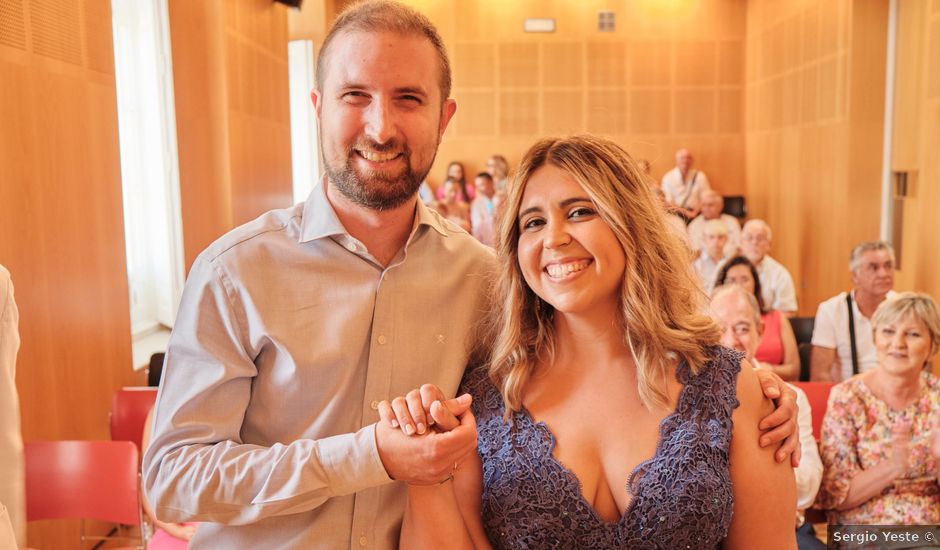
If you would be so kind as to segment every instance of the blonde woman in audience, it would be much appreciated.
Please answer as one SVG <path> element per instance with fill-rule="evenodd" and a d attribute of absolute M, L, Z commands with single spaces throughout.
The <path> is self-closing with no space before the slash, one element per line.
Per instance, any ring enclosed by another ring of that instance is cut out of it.
<path fill-rule="evenodd" d="M 409 487 L 401 548 L 715 548 L 751 548 L 760 539 L 762 548 L 794 548 L 793 523 L 796 502 L 792 469 L 758 446 L 758 421 L 773 408 L 762 396 L 756 373 L 740 355 L 719 345 L 719 327 L 702 313 L 685 246 L 667 229 L 663 211 L 627 153 L 613 142 L 589 136 L 541 140 L 525 155 L 512 189 L 499 237 L 500 266 L 493 352 L 487 365 L 467 373 L 463 387 L 473 398 L 472 409 L 454 425 L 439 402 L 431 406 L 432 416 L 445 428 L 478 430 L 479 451 L 460 462 L 452 482 Z M 393 407 L 402 426 L 411 421 L 399 400 Z"/>
<path fill-rule="evenodd" d="M 794 333 L 789 321 L 781 311 L 767 308 L 763 298 L 762 283 L 753 264 L 745 256 L 735 256 L 722 264 L 715 279 L 714 289 L 729 283 L 739 285 L 754 294 L 762 312 L 761 317 L 764 327 L 763 337 L 755 355 L 758 360 L 765 364 L 785 380 L 795 381 L 799 378 L 800 366 L 798 347 Z"/>
<path fill-rule="evenodd" d="M 496 154 L 490 157 L 486 163 L 486 170 L 493 178 L 495 192 L 498 194 L 506 194 L 508 190 L 509 184 L 508 173 L 509 175 L 509 167 L 508 162 L 503 155 Z"/>
<path fill-rule="evenodd" d="M 822 427 L 821 454 L 825 470 L 817 505 L 829 511 L 829 522 L 845 524 L 939 524 L 940 518 L 940 382 L 926 367 L 940 346 L 940 316 L 935 301 L 926 294 L 907 292 L 880 305 L 873 315 L 872 323 L 878 366 L 833 387 Z"/>

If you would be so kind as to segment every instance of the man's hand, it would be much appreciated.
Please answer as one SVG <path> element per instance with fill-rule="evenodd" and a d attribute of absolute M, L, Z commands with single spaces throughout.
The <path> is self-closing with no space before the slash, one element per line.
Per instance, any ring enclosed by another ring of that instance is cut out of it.
<path fill-rule="evenodd" d="M 761 434 L 759 443 L 762 448 L 783 441 L 775 455 L 776 462 L 783 462 L 789 455 L 791 466 L 797 467 L 800 461 L 801 453 L 798 424 L 798 407 L 796 401 L 796 393 L 777 375 L 768 369 L 759 368 L 755 370 L 761 385 L 764 395 L 775 402 L 776 407 L 773 413 L 762 419 L 758 428 L 766 433 Z"/>
<path fill-rule="evenodd" d="M 391 402 L 383 400 L 378 407 L 379 416 L 393 428 L 399 427 L 407 435 L 423 435 L 432 426 L 437 425 L 438 431 L 447 431 L 456 427 L 460 422 L 456 419 L 469 408 L 471 401 L 470 395 L 466 394 L 454 399 L 447 400 L 441 390 L 433 384 L 424 384 L 419 389 L 410 391 L 405 396 L 394 398 Z M 437 419 L 430 412 L 434 402 L 442 403 L 450 414 L 442 415 Z M 439 423 L 438 419 L 445 421 L 443 425 Z"/>
<path fill-rule="evenodd" d="M 471 453 L 476 452 L 477 442 L 476 422 L 472 412 L 468 408 L 456 418 L 459 424 L 447 432 L 429 431 L 422 436 L 412 437 L 391 426 L 384 420 L 378 420 L 375 429 L 376 445 L 385 470 L 392 479 L 399 480 L 418 485 L 432 485 L 448 479 L 461 462 Z M 439 414 L 441 407 L 439 403 L 434 408 Z"/>

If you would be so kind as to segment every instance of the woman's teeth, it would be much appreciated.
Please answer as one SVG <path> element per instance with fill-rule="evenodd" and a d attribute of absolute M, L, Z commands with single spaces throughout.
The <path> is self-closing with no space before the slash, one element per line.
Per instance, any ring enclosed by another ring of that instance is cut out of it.
<path fill-rule="evenodd" d="M 550 277 L 555 278 L 560 278 L 572 273 L 580 271 L 586 268 L 590 263 L 590 261 L 582 261 L 578 262 L 573 262 L 562 264 L 552 264 L 547 266 L 546 270 Z"/>

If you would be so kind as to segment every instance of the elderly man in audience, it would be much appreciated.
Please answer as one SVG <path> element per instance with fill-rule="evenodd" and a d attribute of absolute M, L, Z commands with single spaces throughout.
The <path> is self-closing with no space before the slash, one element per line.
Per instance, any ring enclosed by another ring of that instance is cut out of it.
<path fill-rule="evenodd" d="M 724 203 L 722 195 L 711 188 L 701 193 L 701 213 L 690 222 L 687 228 L 692 246 L 694 251 L 701 251 L 705 246 L 705 227 L 708 222 L 713 220 L 720 221 L 727 228 L 727 237 L 724 247 L 723 255 L 729 257 L 735 255 L 739 248 L 741 229 L 740 224 L 734 216 L 722 213 Z"/>
<path fill-rule="evenodd" d="M 925 368 L 940 346 L 940 314 L 933 299 L 925 294 L 907 292 L 879 304 L 872 318 L 877 363 L 875 367 L 834 386 L 830 394 L 821 434 L 821 453 L 825 471 L 817 502 L 818 507 L 828 510 L 830 523 L 865 525 L 936 525 L 940 522 L 940 381 Z"/>
<path fill-rule="evenodd" d="M 853 248 L 848 262 L 854 288 L 851 292 L 842 292 L 820 304 L 817 311 L 812 339 L 811 376 L 813 380 L 826 381 L 842 381 L 853 375 L 874 368 L 878 362 L 872 335 L 870 319 L 876 309 L 883 301 L 894 297 L 893 286 L 895 255 L 892 246 L 882 241 L 862 243 Z"/>
<path fill-rule="evenodd" d="M 745 354 L 747 360 L 756 367 L 761 366 L 755 356 L 764 328 L 756 298 L 740 285 L 728 285 L 717 288 L 711 300 L 710 314 L 720 324 L 722 331 L 721 344 Z M 799 410 L 798 420 L 801 446 L 803 454 L 799 466 L 794 470 L 797 490 L 797 515 L 795 524 L 797 542 L 799 549 L 820 549 L 826 547 L 816 538 L 811 524 L 804 521 L 804 510 L 813 504 L 823 475 L 823 468 L 812 430 L 812 415 L 809 402 L 804 392 L 795 386 L 790 386 L 796 391 Z"/>
<path fill-rule="evenodd" d="M 714 284 L 717 270 L 721 264 L 731 257 L 725 251 L 728 238 L 728 229 L 722 222 L 716 219 L 711 219 L 704 224 L 703 235 L 704 244 L 693 263 L 696 272 L 700 280 L 703 289 L 707 294 L 711 294 Z"/>
<path fill-rule="evenodd" d="M 494 199 L 495 191 L 493 178 L 488 172 L 480 172 L 475 178 L 474 183 L 477 194 L 471 205 L 470 211 L 472 234 L 482 243 L 492 248 L 495 244 L 495 233 L 494 229 L 495 211 Z"/>
<path fill-rule="evenodd" d="M 689 221 L 700 213 L 702 193 L 710 188 L 709 182 L 703 171 L 692 169 L 693 158 L 690 152 L 684 148 L 677 151 L 676 156 L 676 166 L 664 175 L 661 182 L 661 187 L 668 203 L 676 207 L 678 212 Z"/>
<path fill-rule="evenodd" d="M 764 220 L 754 219 L 746 222 L 742 231 L 741 242 L 741 251 L 751 262 L 756 267 L 760 280 L 764 305 L 769 309 L 780 310 L 788 317 L 794 316 L 798 310 L 794 283 L 791 275 L 785 267 L 773 258 L 768 255 L 772 242 L 772 230 Z"/>

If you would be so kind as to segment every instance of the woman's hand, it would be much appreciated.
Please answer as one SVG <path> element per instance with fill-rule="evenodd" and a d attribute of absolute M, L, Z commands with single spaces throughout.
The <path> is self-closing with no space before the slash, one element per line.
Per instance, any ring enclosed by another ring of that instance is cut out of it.
<path fill-rule="evenodd" d="M 196 529 L 196 523 L 170 523 L 158 522 L 159 527 L 175 538 L 185 541 L 190 541 L 194 534 Z"/>
<path fill-rule="evenodd" d="M 891 449 L 891 455 L 890 460 L 896 471 L 896 477 L 902 477 L 910 470 L 910 445 L 912 437 L 912 425 L 909 423 L 899 422 L 893 426 L 892 430 Z"/>
<path fill-rule="evenodd" d="M 472 400 L 470 394 L 465 394 L 453 399 L 446 399 L 442 391 L 436 386 L 432 384 L 425 384 L 418 389 L 410 391 L 404 396 L 396 397 L 390 401 L 384 400 L 378 404 L 379 415 L 393 428 L 400 428 L 407 435 L 423 435 L 433 426 L 439 431 L 450 431 L 459 425 L 459 417 L 469 409 Z"/>

